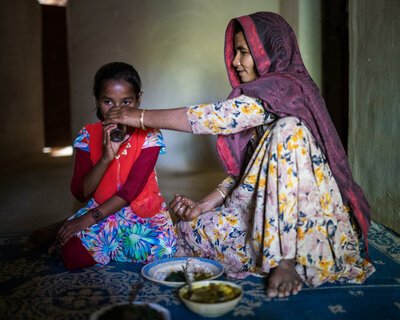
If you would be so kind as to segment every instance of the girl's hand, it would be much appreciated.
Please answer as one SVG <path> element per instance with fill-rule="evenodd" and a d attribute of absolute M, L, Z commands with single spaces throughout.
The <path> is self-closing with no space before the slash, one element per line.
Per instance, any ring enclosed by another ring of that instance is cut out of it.
<path fill-rule="evenodd" d="M 125 125 L 136 128 L 140 128 L 140 115 L 141 111 L 136 108 L 133 108 L 129 106 L 123 106 L 119 107 L 114 107 L 110 109 L 106 115 L 104 124 L 105 123 L 106 125 L 112 123 L 116 124 L 117 123 Z"/>
<path fill-rule="evenodd" d="M 187 197 L 187 196 L 179 194 L 175 194 L 175 198 L 171 201 L 170 206 L 173 211 L 178 218 L 184 221 L 190 221 L 196 218 L 201 215 L 203 211 L 199 203 L 196 202 Z"/>
<path fill-rule="evenodd" d="M 93 219 L 90 215 L 85 214 L 83 215 L 68 221 L 64 222 L 60 229 L 56 238 L 56 242 L 60 245 L 63 245 L 78 232 L 83 230 L 89 227 L 93 224 L 94 220 Z"/>
<path fill-rule="evenodd" d="M 117 142 L 111 141 L 110 136 L 110 132 L 118 126 L 115 124 L 103 124 L 103 158 L 107 161 L 111 162 L 117 154 L 120 147 L 120 145 L 125 141 Z"/>

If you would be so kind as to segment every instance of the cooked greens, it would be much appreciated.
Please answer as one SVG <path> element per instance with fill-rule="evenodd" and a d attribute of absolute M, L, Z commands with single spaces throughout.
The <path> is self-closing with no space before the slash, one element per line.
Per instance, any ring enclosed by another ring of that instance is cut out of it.
<path fill-rule="evenodd" d="M 208 284 L 210 285 L 201 286 L 193 289 L 192 293 L 186 292 L 183 295 L 183 297 L 191 301 L 205 303 L 214 303 L 223 302 L 234 299 L 240 295 L 241 290 L 236 287 L 228 285 L 223 283 L 219 284 L 213 283 Z"/>
<path fill-rule="evenodd" d="M 177 282 L 185 282 L 185 276 L 183 271 L 179 270 L 180 271 L 174 271 L 168 274 L 164 281 Z M 208 279 L 212 277 L 211 273 L 200 271 L 196 271 L 198 272 L 190 272 L 193 281 L 199 281 Z"/>
<path fill-rule="evenodd" d="M 174 271 L 170 273 L 169 273 L 165 279 L 164 280 L 164 281 L 177 282 L 185 282 L 185 276 L 183 271 Z"/>

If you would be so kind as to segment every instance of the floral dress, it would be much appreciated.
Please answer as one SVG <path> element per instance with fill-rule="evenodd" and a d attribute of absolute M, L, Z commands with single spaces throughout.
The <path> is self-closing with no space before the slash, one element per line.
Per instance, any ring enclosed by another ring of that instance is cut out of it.
<path fill-rule="evenodd" d="M 106 264 L 111 260 L 122 262 L 149 262 L 153 260 L 165 258 L 173 256 L 176 250 L 176 241 L 172 221 L 164 201 L 159 213 L 150 218 L 143 218 L 136 215 L 129 205 L 104 219 L 101 222 L 79 232 L 76 235 L 82 242 L 84 246 L 97 263 L 102 265 Z M 160 154 L 165 153 L 165 146 L 161 132 L 156 129 L 149 132 L 141 149 L 158 146 L 161 147 Z M 90 137 L 88 131 L 82 129 L 75 141 L 74 147 L 90 152 L 89 147 L 89 143 Z M 98 203 L 92 198 L 88 203 L 73 216 L 70 219 L 81 216 L 89 210 L 98 206 Z"/>
<path fill-rule="evenodd" d="M 340 192 L 325 157 L 309 130 L 299 119 L 291 117 L 277 119 L 264 111 L 261 101 L 243 95 L 236 98 L 215 104 L 188 106 L 187 115 L 194 133 L 201 134 L 230 134 L 252 127 L 257 127 L 248 145 L 248 156 L 245 169 L 239 180 L 228 176 L 221 184 L 230 189 L 230 194 L 223 204 L 189 222 L 180 221 L 177 225 L 178 245 L 178 255 L 195 255 L 218 260 L 225 264 L 231 276 L 243 277 L 249 274 L 266 274 L 283 259 L 295 259 L 297 272 L 308 286 L 317 286 L 325 282 L 338 280 L 361 283 L 374 271 L 374 267 L 360 256 L 357 232 L 353 228 L 349 208 L 343 204 Z"/>

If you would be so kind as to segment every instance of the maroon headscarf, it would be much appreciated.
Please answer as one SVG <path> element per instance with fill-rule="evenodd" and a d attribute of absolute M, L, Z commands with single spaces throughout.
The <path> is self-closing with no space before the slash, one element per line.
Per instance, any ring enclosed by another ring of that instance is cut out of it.
<path fill-rule="evenodd" d="M 300 119 L 312 133 L 327 159 L 342 196 L 344 203 L 350 205 L 366 239 L 370 223 L 370 208 L 362 190 L 354 181 L 344 149 L 327 110 L 325 103 L 317 87 L 304 66 L 299 50 L 295 34 L 286 21 L 277 14 L 269 12 L 258 12 L 248 16 L 244 16 L 231 20 L 226 30 L 225 45 L 225 61 L 231 85 L 234 89 L 228 97 L 232 98 L 242 94 L 261 99 L 267 111 L 281 117 L 295 117 Z M 218 152 L 227 172 L 232 175 L 238 176 L 244 163 L 245 149 L 248 142 L 252 135 L 253 129 L 226 136 L 219 136 L 217 144 Z M 241 83 L 237 73 L 232 64 L 234 56 L 234 42 L 235 26 L 238 22 L 242 27 L 259 75 L 257 79 L 248 83 Z"/>

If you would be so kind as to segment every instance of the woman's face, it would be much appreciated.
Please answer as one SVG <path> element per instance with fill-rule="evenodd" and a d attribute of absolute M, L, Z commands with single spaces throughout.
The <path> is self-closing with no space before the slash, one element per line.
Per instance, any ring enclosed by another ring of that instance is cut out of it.
<path fill-rule="evenodd" d="M 127 82 L 123 80 L 106 80 L 103 84 L 102 89 L 100 93 L 99 99 L 97 101 L 97 106 L 100 110 L 104 118 L 108 111 L 113 107 L 127 106 L 135 108 L 139 108 L 140 104 L 141 93 L 139 93 L 139 98 L 136 98 L 136 94 L 133 89 L 132 85 Z"/>
<path fill-rule="evenodd" d="M 253 81 L 258 78 L 258 74 L 255 63 L 252 56 L 248 46 L 243 32 L 242 31 L 235 33 L 234 40 L 235 55 L 232 63 L 233 67 L 235 68 L 237 72 L 241 82 L 244 83 Z"/>

